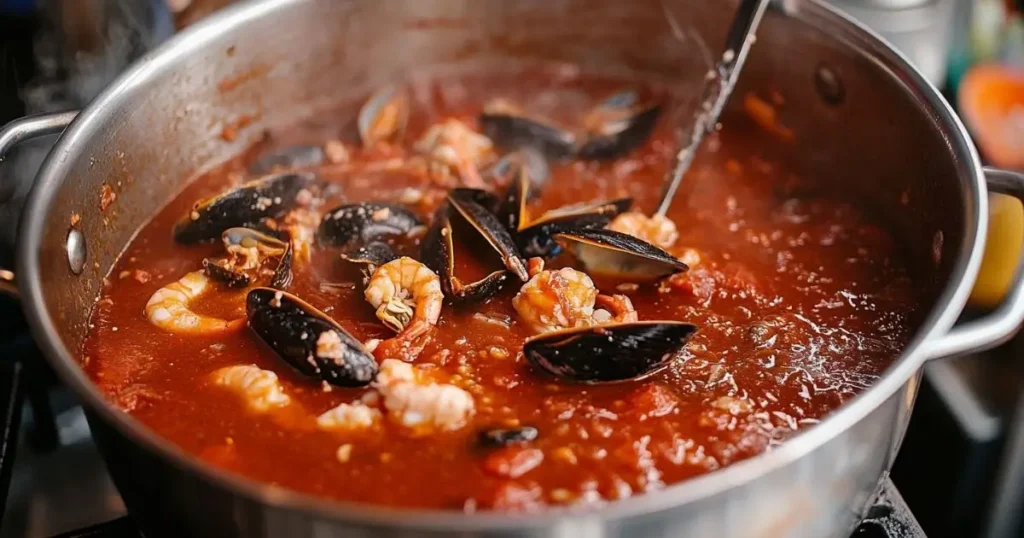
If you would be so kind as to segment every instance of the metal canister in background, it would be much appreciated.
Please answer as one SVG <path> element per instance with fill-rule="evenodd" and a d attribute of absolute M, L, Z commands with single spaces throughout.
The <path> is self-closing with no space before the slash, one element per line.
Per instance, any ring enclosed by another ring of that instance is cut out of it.
<path fill-rule="evenodd" d="M 923 74 L 929 81 L 939 87 L 944 85 L 948 59 L 954 26 L 954 15 L 960 7 L 970 4 L 969 0 L 829 0 L 832 4 L 872 29 L 902 52 Z"/>

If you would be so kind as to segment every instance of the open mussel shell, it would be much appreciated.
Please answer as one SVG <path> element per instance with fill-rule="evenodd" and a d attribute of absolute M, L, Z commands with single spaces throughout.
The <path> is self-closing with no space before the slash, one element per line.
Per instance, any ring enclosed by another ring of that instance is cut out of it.
<path fill-rule="evenodd" d="M 653 131 L 661 112 L 661 106 L 657 104 L 640 104 L 637 94 L 632 91 L 625 91 L 612 95 L 587 115 L 583 122 L 587 135 L 577 150 L 577 157 L 583 159 L 612 159 L 621 156 L 644 143 Z"/>
<path fill-rule="evenodd" d="M 173 236 L 176 241 L 188 244 L 218 238 L 224 230 L 235 227 L 257 226 L 263 219 L 280 217 L 296 205 L 296 197 L 301 190 L 311 185 L 316 177 L 312 174 L 282 173 L 269 175 L 245 184 L 214 197 L 197 202 L 186 216 L 174 225 Z"/>
<path fill-rule="evenodd" d="M 557 160 L 570 158 L 575 154 L 577 141 L 574 134 L 556 125 L 537 118 L 529 117 L 521 110 L 501 98 L 487 103 L 479 118 L 479 123 L 484 134 L 500 146 L 509 149 L 532 148 L 548 158 Z"/>
<path fill-rule="evenodd" d="M 629 210 L 633 202 L 632 198 L 623 198 L 606 202 L 568 206 L 549 211 L 531 221 L 524 221 L 520 219 L 518 232 L 516 237 L 518 246 L 527 257 L 548 257 L 556 255 L 562 247 L 552 239 L 555 233 L 569 231 L 602 228 L 608 224 L 619 214 Z M 525 212 L 525 203 L 520 208 Z"/>
<path fill-rule="evenodd" d="M 453 211 L 464 219 L 481 235 L 500 256 L 505 268 L 524 282 L 529 278 L 525 264 L 511 236 L 494 214 L 475 202 L 466 198 L 449 195 L 448 200 L 450 206 Z"/>
<path fill-rule="evenodd" d="M 250 174 L 259 176 L 267 174 L 276 170 L 291 170 L 316 167 L 324 163 L 325 155 L 322 146 L 304 145 L 295 145 L 274 150 L 262 155 L 250 164 L 248 169 Z"/>
<path fill-rule="evenodd" d="M 403 134 L 407 124 L 410 111 L 410 101 L 406 91 L 396 86 L 387 86 L 372 94 L 360 110 L 357 121 L 359 136 L 364 146 L 370 146 L 398 138 Z"/>
<path fill-rule="evenodd" d="M 447 196 L 475 203 L 493 214 L 498 210 L 501 200 L 496 194 L 482 189 L 462 187 L 450 189 Z"/>
<path fill-rule="evenodd" d="M 555 233 L 553 239 L 585 266 L 587 272 L 592 276 L 609 277 L 637 282 L 653 281 L 675 273 L 687 270 L 688 266 L 664 250 L 631 235 L 607 229 L 581 229 Z"/>
<path fill-rule="evenodd" d="M 510 273 L 504 268 L 492 272 L 480 280 L 473 282 L 464 282 L 455 275 L 455 263 L 453 238 L 454 234 L 446 205 L 437 211 L 433 224 L 423 240 L 421 257 L 424 263 L 439 276 L 443 292 L 446 296 L 457 302 L 479 301 L 492 296 L 500 290 Z"/>
<path fill-rule="evenodd" d="M 248 324 L 255 334 L 272 349 L 286 362 L 304 375 L 324 380 L 333 385 L 344 387 L 356 387 L 368 385 L 376 375 L 378 368 L 374 358 L 359 341 L 328 316 L 294 295 L 271 288 L 256 288 L 248 293 L 246 304 Z"/>
<path fill-rule="evenodd" d="M 398 205 L 379 203 L 359 203 L 342 205 L 333 209 L 323 216 L 317 230 L 316 239 L 319 244 L 329 246 L 359 245 L 393 236 L 405 236 L 423 224 L 414 213 Z"/>
<path fill-rule="evenodd" d="M 643 321 L 593 326 L 550 332 L 527 339 L 523 347 L 523 353 L 534 366 L 562 380 L 589 383 L 612 382 L 639 379 L 656 372 L 680 356 L 689 339 L 696 330 L 696 325 L 673 321 Z"/>
<path fill-rule="evenodd" d="M 255 247 L 259 250 L 261 254 L 271 256 L 279 256 L 283 254 L 289 245 L 288 241 L 280 239 L 256 229 L 245 227 L 235 227 L 222 231 L 221 238 L 226 248 L 237 246 L 245 248 Z"/>

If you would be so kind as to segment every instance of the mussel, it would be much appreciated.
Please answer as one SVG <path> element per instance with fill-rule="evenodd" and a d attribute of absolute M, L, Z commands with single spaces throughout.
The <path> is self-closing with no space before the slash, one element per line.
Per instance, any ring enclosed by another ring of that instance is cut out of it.
<path fill-rule="evenodd" d="M 561 247 L 553 240 L 554 234 L 561 232 L 602 228 L 619 214 L 629 210 L 633 202 L 630 197 L 606 202 L 572 205 L 551 210 L 532 220 L 524 219 L 526 203 L 521 203 L 517 206 L 521 213 L 518 223 L 519 230 L 516 236 L 517 244 L 527 257 L 549 257 L 557 254 Z M 514 195 L 510 194 L 509 199 Z"/>
<path fill-rule="evenodd" d="M 449 195 L 448 200 L 449 206 L 477 231 L 500 256 L 504 267 L 524 282 L 529 279 L 526 266 L 510 234 L 501 224 L 492 212 L 470 199 Z"/>
<path fill-rule="evenodd" d="M 640 145 L 649 137 L 657 122 L 662 107 L 658 104 L 643 102 L 635 91 L 622 91 L 611 96 L 585 115 L 579 125 L 567 127 L 530 115 L 514 104 L 504 99 L 496 99 L 486 104 L 479 120 L 484 132 L 499 145 L 508 148 L 533 148 L 550 159 L 557 160 L 575 157 L 585 159 L 612 159 L 620 156 Z"/>
<path fill-rule="evenodd" d="M 329 246 L 361 246 L 370 242 L 396 236 L 405 236 L 423 224 L 414 213 L 398 205 L 379 203 L 359 203 L 339 206 L 324 215 L 318 228 L 316 238 L 319 244 Z"/>
<path fill-rule="evenodd" d="M 531 364 L 547 373 L 564 380 L 587 383 L 611 382 L 638 379 L 658 371 L 680 356 L 689 339 L 696 330 L 696 326 L 688 323 L 673 321 L 642 321 L 636 322 L 601 325 L 550 332 L 527 339 L 523 347 L 524 354 Z"/>
<path fill-rule="evenodd" d="M 590 228 L 592 229 L 576 229 L 554 233 L 553 239 L 580 262 L 592 276 L 612 277 L 636 282 L 651 281 L 688 269 L 687 265 L 664 250 L 631 235 L 607 229 Z"/>
<path fill-rule="evenodd" d="M 513 428 L 498 428 L 482 431 L 479 435 L 480 444 L 486 447 L 502 447 L 527 444 L 537 439 L 539 435 L 537 428 L 529 426 L 524 426 Z"/>
<path fill-rule="evenodd" d="M 403 134 L 408 120 L 410 109 L 410 102 L 406 92 L 396 86 L 386 86 L 373 94 L 360 110 L 357 121 L 359 136 L 364 146 L 370 146 L 395 139 Z"/>
<path fill-rule="evenodd" d="M 558 160 L 571 158 L 576 153 L 577 139 L 573 133 L 554 123 L 528 115 L 519 107 L 504 99 L 496 99 L 486 104 L 479 118 L 479 122 L 483 133 L 500 146 L 513 149 L 522 148 L 532 148 L 550 159 Z"/>
<path fill-rule="evenodd" d="M 265 219 L 279 217 L 296 205 L 296 197 L 301 190 L 312 184 L 315 178 L 313 174 L 282 173 L 265 176 L 214 197 L 202 200 L 196 203 L 187 215 L 174 226 L 173 235 L 176 241 L 187 244 L 217 238 L 228 228 L 255 226 Z"/>
<path fill-rule="evenodd" d="M 588 114 L 583 121 L 586 134 L 585 140 L 578 149 L 576 156 L 582 159 L 613 159 L 626 153 L 642 144 L 651 135 L 661 111 L 661 106 L 657 104 L 641 104 L 636 93 L 631 91 L 624 91 L 611 96 Z"/>
<path fill-rule="evenodd" d="M 378 370 L 377 362 L 358 340 L 328 316 L 294 295 L 270 288 L 255 288 L 247 294 L 246 309 L 248 324 L 255 334 L 280 356 L 286 362 L 304 375 L 320 379 L 337 386 L 346 387 L 365 386 L 373 380 Z"/>
<path fill-rule="evenodd" d="M 203 259 L 204 271 L 209 277 L 226 283 L 229 287 L 244 288 L 253 283 L 260 272 L 265 261 L 273 259 L 278 260 L 268 284 L 272 287 L 282 289 L 291 283 L 292 247 L 290 241 L 277 238 L 249 228 L 236 227 L 225 230 L 222 234 L 222 241 L 228 253 L 227 257 L 217 260 Z"/>
<path fill-rule="evenodd" d="M 481 300 L 495 294 L 512 273 L 524 282 L 528 279 L 525 264 L 511 236 L 492 213 L 473 200 L 481 195 L 465 191 L 449 195 L 447 202 L 436 212 L 433 224 L 424 239 L 422 245 L 422 256 L 424 263 L 439 275 L 444 293 L 455 301 Z M 452 218 L 460 219 L 477 237 L 484 240 L 493 252 L 499 256 L 502 266 L 474 282 L 465 282 L 455 274 L 455 234 Z"/>
<path fill-rule="evenodd" d="M 321 165 L 325 159 L 325 154 L 321 146 L 303 145 L 296 145 L 282 148 L 265 153 L 251 163 L 248 168 L 250 175 L 261 176 L 277 170 L 291 170 L 315 167 Z"/>
<path fill-rule="evenodd" d="M 355 249 L 343 252 L 340 256 L 345 261 L 363 267 L 371 272 L 376 268 L 400 257 L 389 244 L 378 241 L 372 241 L 365 245 Z"/>
<path fill-rule="evenodd" d="M 510 185 L 513 180 L 523 174 L 529 181 L 531 192 L 537 192 L 547 184 L 551 177 L 551 169 L 543 154 L 532 148 L 526 147 L 506 154 L 485 172 L 485 176 L 489 177 L 493 182 L 503 185 Z"/>

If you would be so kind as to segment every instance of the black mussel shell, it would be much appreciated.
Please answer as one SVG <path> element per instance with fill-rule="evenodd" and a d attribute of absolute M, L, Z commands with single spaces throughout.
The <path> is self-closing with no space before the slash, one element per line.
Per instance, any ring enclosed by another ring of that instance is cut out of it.
<path fill-rule="evenodd" d="M 286 362 L 304 375 L 324 380 L 333 385 L 344 387 L 356 387 L 368 385 L 375 377 L 378 367 L 374 358 L 359 341 L 328 316 L 297 297 L 282 291 L 269 288 L 256 288 L 248 293 L 246 304 L 248 324 L 255 334 L 280 356 Z M 324 346 L 321 338 L 327 339 L 331 345 Z"/>
<path fill-rule="evenodd" d="M 316 178 L 313 174 L 284 173 L 271 175 L 250 182 L 217 196 L 197 202 L 188 214 L 175 225 L 173 235 L 176 241 L 188 244 L 220 237 L 224 230 L 235 227 L 251 227 L 259 224 L 265 219 L 279 217 L 296 205 L 296 197 L 300 191 L 313 183 Z"/>
<path fill-rule="evenodd" d="M 414 229 L 423 225 L 419 218 L 412 212 L 398 205 L 379 203 L 359 203 L 339 206 L 324 215 L 318 228 L 316 238 L 319 244 L 329 246 L 359 246 L 373 241 L 395 236 L 406 236 Z"/>
<path fill-rule="evenodd" d="M 222 265 L 209 258 L 204 258 L 202 261 L 204 272 L 209 278 L 222 282 L 232 288 L 244 288 L 249 286 L 251 282 L 251 277 L 247 274 L 234 268 Z"/>
<path fill-rule="evenodd" d="M 602 228 L 608 224 L 619 214 L 629 210 L 633 202 L 630 197 L 607 202 L 563 207 L 550 211 L 531 221 L 519 224 L 520 229 L 516 237 L 518 245 L 526 257 L 550 257 L 559 253 L 561 248 L 553 239 L 554 234 L 565 231 Z"/>
<path fill-rule="evenodd" d="M 399 137 L 403 134 L 407 124 L 410 111 L 410 102 L 407 93 L 397 86 L 387 86 L 372 94 L 360 110 L 357 121 L 359 136 L 364 146 L 371 146 L 379 142 L 385 142 Z"/>
<path fill-rule="evenodd" d="M 498 428 L 487 430 L 480 432 L 479 437 L 480 444 L 486 447 L 501 447 L 525 444 L 533 441 L 537 439 L 539 435 L 537 428 L 527 426 L 515 428 Z"/>
<path fill-rule="evenodd" d="M 515 107 L 503 100 L 496 100 L 487 104 L 479 118 L 482 132 L 498 145 L 508 149 L 533 148 L 548 158 L 557 160 L 571 158 L 576 150 L 576 138 L 574 134 L 555 125 L 536 118 L 528 117 Z"/>
<path fill-rule="evenodd" d="M 655 127 L 662 108 L 660 105 L 639 105 L 637 93 L 625 90 L 610 97 L 592 111 L 584 120 L 587 136 L 577 151 L 577 157 L 583 159 L 612 159 L 620 156 L 641 145 L 650 135 Z"/>
<path fill-rule="evenodd" d="M 688 269 L 687 265 L 660 248 L 628 234 L 606 229 L 580 229 L 556 233 L 553 237 L 555 241 L 582 263 L 591 276 L 599 276 L 636 281 L 652 281 Z"/>
<path fill-rule="evenodd" d="M 536 367 L 562 380 L 589 383 L 611 382 L 638 379 L 651 374 L 666 366 L 683 352 L 688 340 L 696 330 L 696 326 L 688 323 L 672 321 L 643 321 L 637 322 L 603 325 L 549 332 L 527 339 L 523 348 L 524 356 Z"/>
<path fill-rule="evenodd" d="M 452 189 L 447 193 L 451 197 L 476 203 L 491 213 L 497 212 L 501 200 L 496 194 L 482 189 L 461 187 Z"/>
<path fill-rule="evenodd" d="M 340 256 L 344 261 L 364 267 L 378 267 L 399 258 L 399 255 L 395 252 L 391 246 L 386 243 L 378 241 L 373 241 L 365 245 L 356 249 L 343 252 Z"/>
<path fill-rule="evenodd" d="M 303 145 L 297 145 L 281 148 L 264 154 L 251 163 L 248 169 L 250 174 L 258 176 L 264 175 L 277 170 L 291 170 L 309 168 L 321 165 L 325 159 L 325 155 L 321 146 Z"/>
<path fill-rule="evenodd" d="M 519 173 L 514 176 L 505 195 L 501 200 L 496 215 L 501 223 L 513 234 L 518 234 L 521 226 L 525 225 L 528 221 L 527 208 L 527 203 L 531 195 L 531 183 L 521 168 Z"/>
<path fill-rule="evenodd" d="M 479 301 L 492 296 L 499 291 L 508 277 L 509 272 L 503 268 L 492 272 L 482 279 L 475 282 L 464 283 L 454 274 L 455 270 L 453 231 L 449 218 L 447 203 L 436 214 L 433 224 L 424 238 L 421 246 L 423 263 L 438 275 L 445 296 L 457 302 Z"/>
<path fill-rule="evenodd" d="M 510 234 L 502 225 L 494 214 L 478 204 L 470 200 L 449 195 L 448 199 L 450 207 L 473 227 L 492 247 L 500 256 L 505 267 L 523 281 L 527 281 L 529 277 L 525 264 Z"/>

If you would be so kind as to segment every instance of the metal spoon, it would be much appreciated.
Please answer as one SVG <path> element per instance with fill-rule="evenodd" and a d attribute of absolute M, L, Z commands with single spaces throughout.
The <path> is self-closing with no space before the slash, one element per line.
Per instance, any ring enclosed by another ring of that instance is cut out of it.
<path fill-rule="evenodd" d="M 665 216 L 683 177 L 691 165 L 697 150 L 707 134 L 713 132 L 717 127 L 721 113 L 730 96 L 737 81 L 750 49 L 755 40 L 755 33 L 770 0 L 741 0 L 728 32 L 723 54 L 706 78 L 700 102 L 688 131 L 684 131 L 682 140 L 689 138 L 688 144 L 677 153 L 671 175 L 667 180 L 660 203 L 655 215 Z"/>

